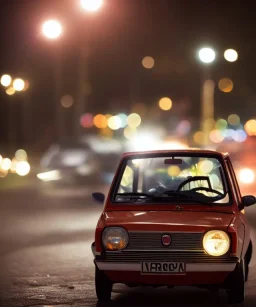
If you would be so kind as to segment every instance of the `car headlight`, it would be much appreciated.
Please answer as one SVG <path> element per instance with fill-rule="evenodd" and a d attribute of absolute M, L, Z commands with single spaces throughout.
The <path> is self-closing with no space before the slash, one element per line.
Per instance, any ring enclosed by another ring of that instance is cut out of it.
<path fill-rule="evenodd" d="M 102 241 L 105 248 L 109 250 L 119 250 L 123 249 L 127 246 L 129 239 L 127 231 L 123 228 L 119 227 L 109 227 L 104 230 L 102 236 Z"/>
<path fill-rule="evenodd" d="M 203 246 L 206 252 L 210 255 L 215 256 L 219 256 L 223 255 L 227 253 L 230 247 L 230 239 L 227 233 L 223 231 L 217 230 L 213 230 L 206 233 L 203 238 Z"/>

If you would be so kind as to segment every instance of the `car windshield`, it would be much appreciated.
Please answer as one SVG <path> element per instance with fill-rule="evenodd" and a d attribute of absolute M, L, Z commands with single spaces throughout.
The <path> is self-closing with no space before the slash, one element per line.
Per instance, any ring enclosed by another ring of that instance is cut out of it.
<path fill-rule="evenodd" d="M 174 202 L 191 203 L 195 203 L 208 205 L 219 204 L 229 204 L 230 200 L 230 196 L 226 176 L 221 163 L 217 157 L 191 156 L 159 157 L 134 158 L 125 160 L 119 179 L 112 195 L 113 202 L 119 203 L 126 202 L 139 203 L 166 202 L 170 203 Z"/>

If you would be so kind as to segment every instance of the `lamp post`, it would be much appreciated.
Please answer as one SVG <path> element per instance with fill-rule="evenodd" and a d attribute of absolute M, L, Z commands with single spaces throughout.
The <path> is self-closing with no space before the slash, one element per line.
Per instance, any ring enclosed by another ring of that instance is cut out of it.
<path fill-rule="evenodd" d="M 211 64 L 215 61 L 216 54 L 213 48 L 206 47 L 199 50 L 198 55 L 199 60 L 204 64 L 203 73 L 201 84 L 201 117 L 200 124 L 204 139 L 202 144 L 205 148 L 209 143 L 209 135 L 212 129 L 212 125 L 214 118 L 214 96 L 215 82 L 211 79 L 210 68 Z M 223 53 L 224 59 L 228 62 L 235 62 L 238 58 L 238 54 L 236 50 L 232 49 L 228 49 Z"/>
<path fill-rule="evenodd" d="M 212 48 L 206 47 L 208 48 L 203 48 L 199 50 L 198 55 L 200 61 L 204 64 L 203 73 L 201 84 L 201 117 L 200 126 L 203 133 L 203 147 L 207 147 L 209 140 L 209 135 L 212 128 L 212 124 L 214 117 L 214 92 L 215 84 L 213 80 L 211 80 L 209 70 L 209 65 L 214 62 L 216 56 L 215 52 Z"/>
<path fill-rule="evenodd" d="M 86 104 L 86 95 L 85 86 L 89 79 L 88 74 L 88 54 L 90 39 L 90 30 L 87 25 L 83 31 L 79 33 L 79 43 L 80 51 L 78 63 L 78 84 L 76 98 L 74 106 L 74 120 L 75 136 L 78 137 L 80 136 L 82 128 L 80 122 L 80 118 L 84 111 Z M 81 8 L 85 10 L 90 14 L 95 13 L 100 9 L 103 4 L 103 0 L 81 0 Z"/>
<path fill-rule="evenodd" d="M 59 39 L 63 31 L 61 23 L 57 20 L 51 19 L 44 22 L 42 26 L 42 32 L 44 36 L 50 41 L 54 41 L 58 40 L 58 44 L 54 46 L 56 48 L 54 56 L 53 75 L 54 82 L 55 86 L 55 98 L 54 98 L 56 126 L 56 136 L 59 140 L 63 135 L 64 128 L 63 111 L 60 105 L 61 91 L 61 77 L 62 79 L 61 70 L 61 47 Z"/>

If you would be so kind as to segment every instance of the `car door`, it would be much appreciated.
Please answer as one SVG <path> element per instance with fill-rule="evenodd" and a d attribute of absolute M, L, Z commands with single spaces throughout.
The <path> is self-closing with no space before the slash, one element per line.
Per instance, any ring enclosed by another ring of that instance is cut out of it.
<path fill-rule="evenodd" d="M 229 171 L 232 184 L 233 188 L 234 188 L 236 201 L 238 205 L 238 233 L 239 237 L 238 240 L 239 246 L 239 250 L 241 250 L 243 256 L 244 256 L 247 250 L 248 246 L 250 242 L 250 227 L 245 215 L 245 212 L 242 205 L 242 198 L 240 190 L 234 170 L 231 161 L 229 157 L 227 157 L 226 160 L 226 164 Z"/>

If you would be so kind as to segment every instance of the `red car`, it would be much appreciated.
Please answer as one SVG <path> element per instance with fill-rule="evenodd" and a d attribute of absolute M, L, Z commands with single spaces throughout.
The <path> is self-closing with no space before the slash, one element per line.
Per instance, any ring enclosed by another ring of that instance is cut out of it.
<path fill-rule="evenodd" d="M 230 302 L 237 303 L 244 301 L 245 289 L 245 284 L 248 278 L 249 264 L 252 253 L 252 243 L 250 239 L 250 229 L 244 213 L 244 207 L 256 204 L 256 198 L 250 195 L 242 197 L 237 182 L 233 168 L 228 155 L 213 151 L 192 150 L 158 151 L 127 153 L 123 154 L 106 200 L 103 193 L 93 193 L 93 198 L 105 205 L 97 225 L 95 235 L 95 241 L 92 245 L 92 249 L 95 259 L 95 281 L 96 293 L 99 300 L 107 300 L 111 298 L 112 287 L 114 283 L 122 283 L 130 287 L 143 285 L 156 287 L 161 286 L 169 286 L 190 285 L 217 289 L 226 288 Z"/>

